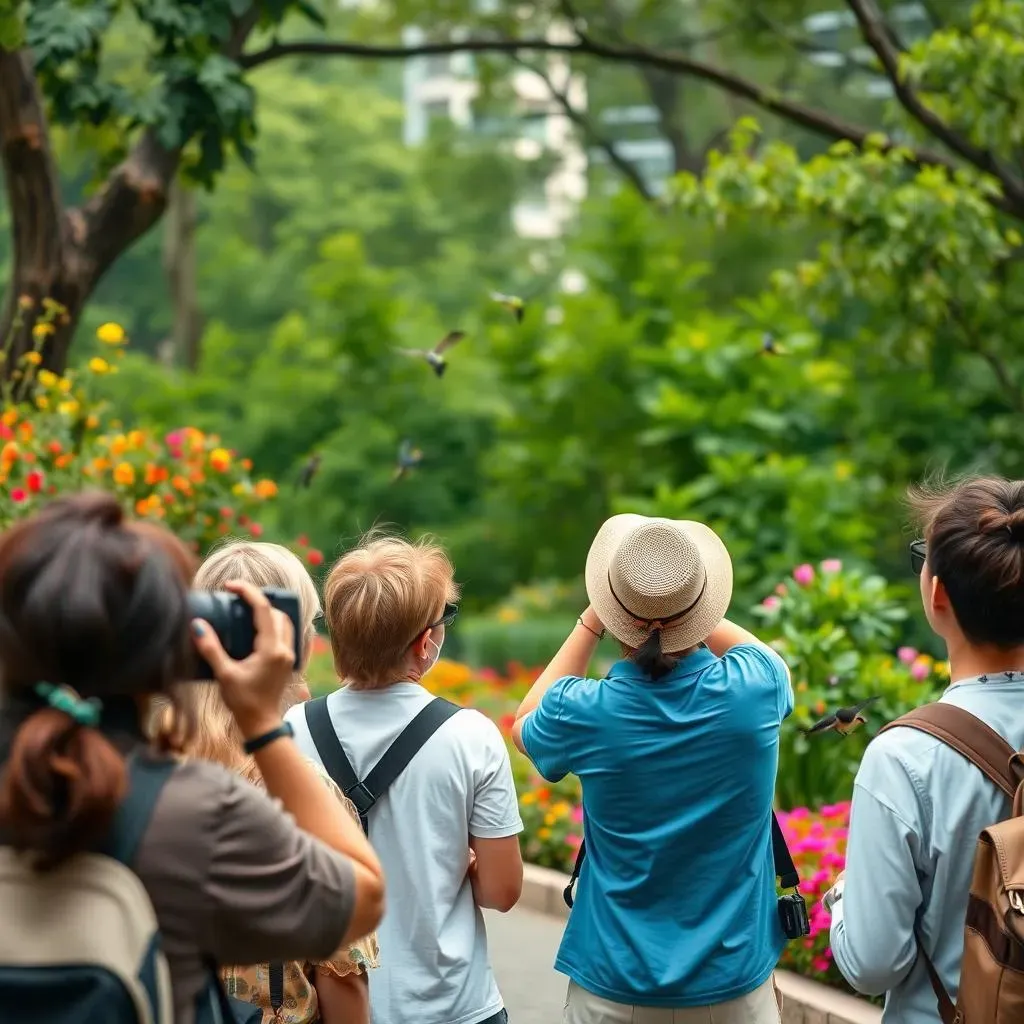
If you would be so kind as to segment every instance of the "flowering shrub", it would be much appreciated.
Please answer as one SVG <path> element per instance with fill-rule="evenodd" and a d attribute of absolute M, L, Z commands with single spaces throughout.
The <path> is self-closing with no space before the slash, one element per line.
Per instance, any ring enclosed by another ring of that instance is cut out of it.
<path fill-rule="evenodd" d="M 57 494 L 98 486 L 116 495 L 129 513 L 141 518 L 162 521 L 199 552 L 225 534 L 259 537 L 263 531 L 256 518 L 264 504 L 275 497 L 278 489 L 271 479 L 251 479 L 251 462 L 223 444 L 220 438 L 187 426 L 161 437 L 142 429 L 123 430 L 121 423 L 106 420 L 105 406 L 94 397 L 95 378 L 114 373 L 128 341 L 120 325 L 104 324 L 96 333 L 101 352 L 89 359 L 82 371 L 69 370 L 61 376 L 41 368 L 41 346 L 63 312 L 60 306 L 47 300 L 33 331 L 36 347 L 24 355 L 0 389 L 0 530 L 26 516 Z M 306 549 L 307 562 L 316 565 L 323 555 Z M 8 360 L 14 330 L 0 357 L 0 364 Z M 22 299 L 21 314 L 31 308 L 31 300 Z"/>
<path fill-rule="evenodd" d="M 850 802 L 825 805 L 817 814 L 803 806 L 777 815 L 802 880 L 801 891 L 807 900 L 811 935 L 801 940 L 787 943 L 780 962 L 780 967 L 841 986 L 846 985 L 834 964 L 829 946 L 830 917 L 821 904 L 821 899 L 844 867 L 849 822 Z"/>
<path fill-rule="evenodd" d="M 754 610 L 764 623 L 761 633 L 790 665 L 795 701 L 794 714 L 784 723 L 781 736 L 777 797 L 782 807 L 822 806 L 851 791 L 853 776 L 868 741 L 880 726 L 930 699 L 933 691 L 948 679 L 948 668 L 927 655 L 901 647 L 895 656 L 898 626 L 907 618 L 906 606 L 897 600 L 898 594 L 880 577 L 846 569 L 838 559 L 828 559 L 816 566 L 801 565 Z M 880 697 L 865 712 L 869 724 L 844 740 L 833 732 L 808 737 L 801 731 L 828 712 L 874 696 Z"/>

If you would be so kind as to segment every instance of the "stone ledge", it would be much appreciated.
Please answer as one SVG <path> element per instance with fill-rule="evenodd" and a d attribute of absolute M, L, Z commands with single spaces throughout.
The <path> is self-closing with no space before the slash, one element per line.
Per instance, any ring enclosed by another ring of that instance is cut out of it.
<path fill-rule="evenodd" d="M 871 1004 L 804 977 L 780 970 L 776 975 L 779 988 L 783 996 L 783 1024 L 879 1024 L 882 1012 Z M 563 891 L 568 883 L 568 876 L 558 871 L 532 865 L 525 865 L 523 892 L 519 906 L 565 920 L 569 912 L 563 901 Z"/>

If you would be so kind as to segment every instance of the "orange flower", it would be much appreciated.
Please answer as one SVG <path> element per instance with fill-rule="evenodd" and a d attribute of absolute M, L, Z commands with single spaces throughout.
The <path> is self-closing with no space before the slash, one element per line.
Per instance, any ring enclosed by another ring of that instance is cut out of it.
<path fill-rule="evenodd" d="M 55 461 L 55 467 L 63 469 L 70 465 L 74 459 L 74 455 L 71 453 L 65 453 L 58 456 Z"/>
<path fill-rule="evenodd" d="M 155 494 L 151 494 L 146 498 L 138 500 L 135 505 L 136 514 L 140 516 L 151 515 L 161 519 L 165 513 L 159 496 Z"/>
<path fill-rule="evenodd" d="M 90 414 L 86 420 L 86 427 L 91 430 L 96 428 L 99 424 L 99 418 L 94 414 Z"/>
<path fill-rule="evenodd" d="M 145 444 L 146 436 L 144 432 L 136 429 L 129 432 L 127 436 L 127 442 L 130 448 L 135 449 L 139 449 Z"/>
<path fill-rule="evenodd" d="M 253 466 L 252 460 L 248 458 L 243 458 L 241 461 L 241 465 L 243 469 L 247 472 L 252 470 Z"/>
<path fill-rule="evenodd" d="M 9 427 L 14 425 L 18 419 L 18 411 L 15 409 L 9 409 L 4 412 L 0 418 L 4 425 Z"/>
<path fill-rule="evenodd" d="M 227 449 L 221 448 L 216 448 L 210 453 L 209 460 L 210 464 L 213 469 L 219 472 L 225 472 L 230 468 L 231 462 L 231 454 Z"/>
<path fill-rule="evenodd" d="M 3 463 L 5 467 L 9 467 L 11 463 L 17 460 L 20 450 L 18 444 L 13 441 L 8 441 L 0 451 L 0 463 Z"/>
<path fill-rule="evenodd" d="M 47 447 L 50 452 L 56 455 L 61 453 L 63 449 L 61 443 L 55 440 L 53 440 L 48 443 Z"/>
<path fill-rule="evenodd" d="M 124 454 L 128 449 L 129 445 L 127 439 L 122 435 L 117 435 L 111 440 L 109 445 L 111 454 L 115 458 Z"/>
<path fill-rule="evenodd" d="M 130 463 L 124 462 L 120 462 L 114 469 L 113 474 L 113 478 L 116 483 L 123 486 L 131 486 L 135 481 L 135 472 Z"/>
<path fill-rule="evenodd" d="M 278 488 L 274 481 L 267 479 L 262 479 L 254 485 L 254 492 L 256 496 L 262 499 L 269 499 L 275 497 L 278 492 Z"/>
<path fill-rule="evenodd" d="M 190 495 L 192 492 L 192 486 L 188 479 L 180 475 L 175 475 L 171 481 L 172 487 L 173 487 L 184 495 Z"/>
<path fill-rule="evenodd" d="M 192 469 L 189 475 L 189 479 L 196 484 L 201 484 L 206 480 L 205 476 L 200 469 Z"/>
<path fill-rule="evenodd" d="M 24 421 L 18 427 L 18 435 L 21 440 L 27 442 L 32 440 L 34 433 L 32 422 Z"/>
<path fill-rule="evenodd" d="M 169 473 L 167 468 L 150 462 L 146 464 L 145 471 L 145 483 L 149 486 L 153 486 L 168 479 Z"/>
<path fill-rule="evenodd" d="M 112 463 L 108 459 L 101 457 L 92 459 L 92 469 L 100 473 L 104 472 L 111 467 Z"/>

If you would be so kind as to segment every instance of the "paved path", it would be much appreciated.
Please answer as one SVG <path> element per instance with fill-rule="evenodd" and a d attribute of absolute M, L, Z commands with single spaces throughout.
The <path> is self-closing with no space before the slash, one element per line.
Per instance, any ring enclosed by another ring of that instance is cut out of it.
<path fill-rule="evenodd" d="M 562 929 L 563 922 L 527 909 L 516 909 L 507 915 L 485 911 L 490 956 L 510 1019 L 510 1024 L 560 1024 L 568 981 L 565 976 L 554 972 L 553 964 Z"/>

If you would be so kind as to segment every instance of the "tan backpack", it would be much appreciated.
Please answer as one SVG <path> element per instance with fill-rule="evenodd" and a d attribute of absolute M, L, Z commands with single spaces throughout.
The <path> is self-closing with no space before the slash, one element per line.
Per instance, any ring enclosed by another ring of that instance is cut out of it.
<path fill-rule="evenodd" d="M 884 727 L 881 731 L 898 726 L 910 727 L 929 734 L 963 755 L 1006 794 L 1012 802 L 1012 816 L 983 830 L 978 839 L 964 933 L 964 949 L 957 1000 L 954 1004 L 917 935 L 918 948 L 936 995 L 942 1024 L 1022 1024 L 1024 1020 L 1024 812 L 1024 759 L 1003 738 L 977 717 L 951 704 L 935 703 L 916 709 Z"/>

